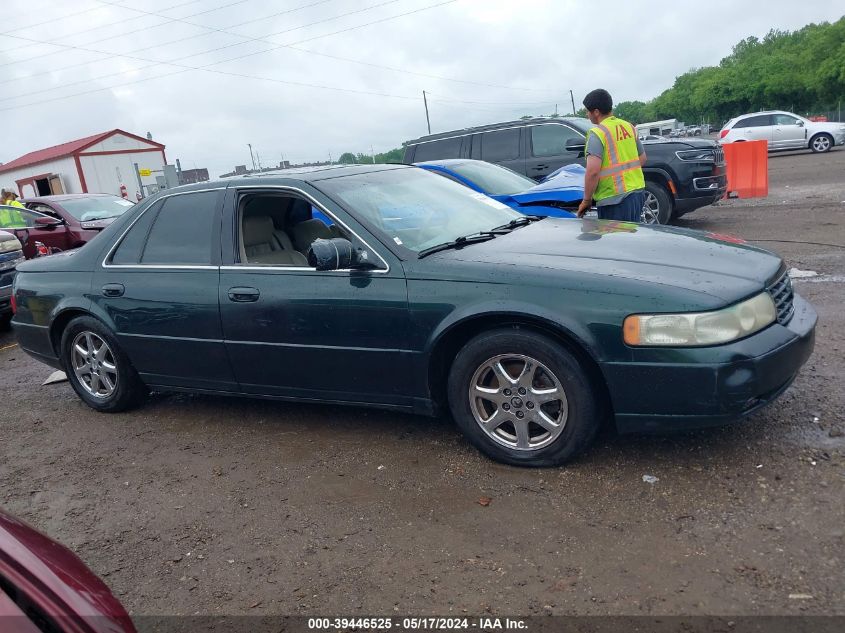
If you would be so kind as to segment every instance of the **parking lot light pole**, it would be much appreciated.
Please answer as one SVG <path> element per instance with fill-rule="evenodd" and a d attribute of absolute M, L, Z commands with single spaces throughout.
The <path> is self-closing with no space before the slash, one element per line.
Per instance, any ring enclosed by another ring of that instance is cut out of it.
<path fill-rule="evenodd" d="M 573 91 L 570 88 L 570 95 L 572 104 L 573 116 L 576 116 L 576 111 L 575 107 Z"/>

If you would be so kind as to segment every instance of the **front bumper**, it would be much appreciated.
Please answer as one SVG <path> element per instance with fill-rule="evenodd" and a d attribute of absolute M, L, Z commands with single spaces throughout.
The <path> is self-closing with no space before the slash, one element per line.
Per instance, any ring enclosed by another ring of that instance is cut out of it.
<path fill-rule="evenodd" d="M 794 316 L 785 327 L 776 323 L 755 335 L 728 345 L 690 349 L 653 348 L 632 350 L 633 362 L 603 363 L 602 368 L 608 384 L 615 413 L 617 427 L 620 432 L 642 432 L 676 430 L 722 425 L 747 416 L 776 399 L 792 382 L 813 351 L 817 315 L 812 306 L 799 296 L 794 296 Z"/>

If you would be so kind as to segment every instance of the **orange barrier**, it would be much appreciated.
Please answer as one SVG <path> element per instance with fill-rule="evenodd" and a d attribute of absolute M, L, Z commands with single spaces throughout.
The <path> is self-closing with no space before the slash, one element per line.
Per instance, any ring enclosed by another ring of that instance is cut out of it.
<path fill-rule="evenodd" d="M 725 156 L 727 175 L 727 196 L 743 198 L 764 197 L 768 196 L 768 143 L 764 140 L 727 143 L 722 146 Z"/>

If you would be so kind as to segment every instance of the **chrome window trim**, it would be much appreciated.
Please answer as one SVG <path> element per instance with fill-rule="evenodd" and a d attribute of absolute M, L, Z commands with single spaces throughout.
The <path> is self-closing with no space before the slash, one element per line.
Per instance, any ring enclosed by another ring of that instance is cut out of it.
<path fill-rule="evenodd" d="M 124 269 L 128 268 L 139 269 L 169 269 L 202 270 L 218 270 L 219 266 L 207 265 L 173 264 L 110 264 L 109 260 L 122 242 L 126 235 L 139 220 L 154 206 L 159 202 L 167 198 L 182 195 L 215 191 L 225 191 L 228 187 L 218 187 L 185 191 L 165 194 L 152 203 L 137 216 L 123 232 L 106 254 L 101 263 L 101 268 L 113 268 Z"/>
<path fill-rule="evenodd" d="M 371 252 L 375 254 L 385 267 L 384 269 L 355 270 L 355 272 L 366 272 L 376 274 L 388 274 L 391 269 L 389 264 L 384 257 L 365 240 L 345 223 L 338 218 L 323 205 L 316 200 L 307 192 L 297 187 L 286 185 L 246 185 L 240 186 L 236 185 L 232 187 L 238 190 L 247 189 L 260 189 L 265 190 L 270 189 L 295 192 L 304 198 L 358 239 Z M 220 266 L 221 270 L 273 270 L 300 272 L 308 271 L 319 272 L 315 267 L 271 266 L 251 266 L 247 264 L 226 265 Z M 352 272 L 354 269 L 341 269 L 334 271 L 324 271 L 327 272 Z"/>

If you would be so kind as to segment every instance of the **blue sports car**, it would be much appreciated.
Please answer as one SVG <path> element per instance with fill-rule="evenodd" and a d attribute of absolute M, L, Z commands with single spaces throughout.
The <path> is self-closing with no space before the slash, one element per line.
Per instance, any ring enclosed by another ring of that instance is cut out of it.
<path fill-rule="evenodd" d="M 549 216 L 567 218 L 575 217 L 574 212 L 583 198 L 584 168 L 576 164 L 566 166 L 540 184 L 505 167 L 479 160 L 463 159 L 450 159 L 415 163 L 418 167 L 431 171 L 462 184 L 478 192 L 496 200 L 521 213 L 529 215 Z"/>

